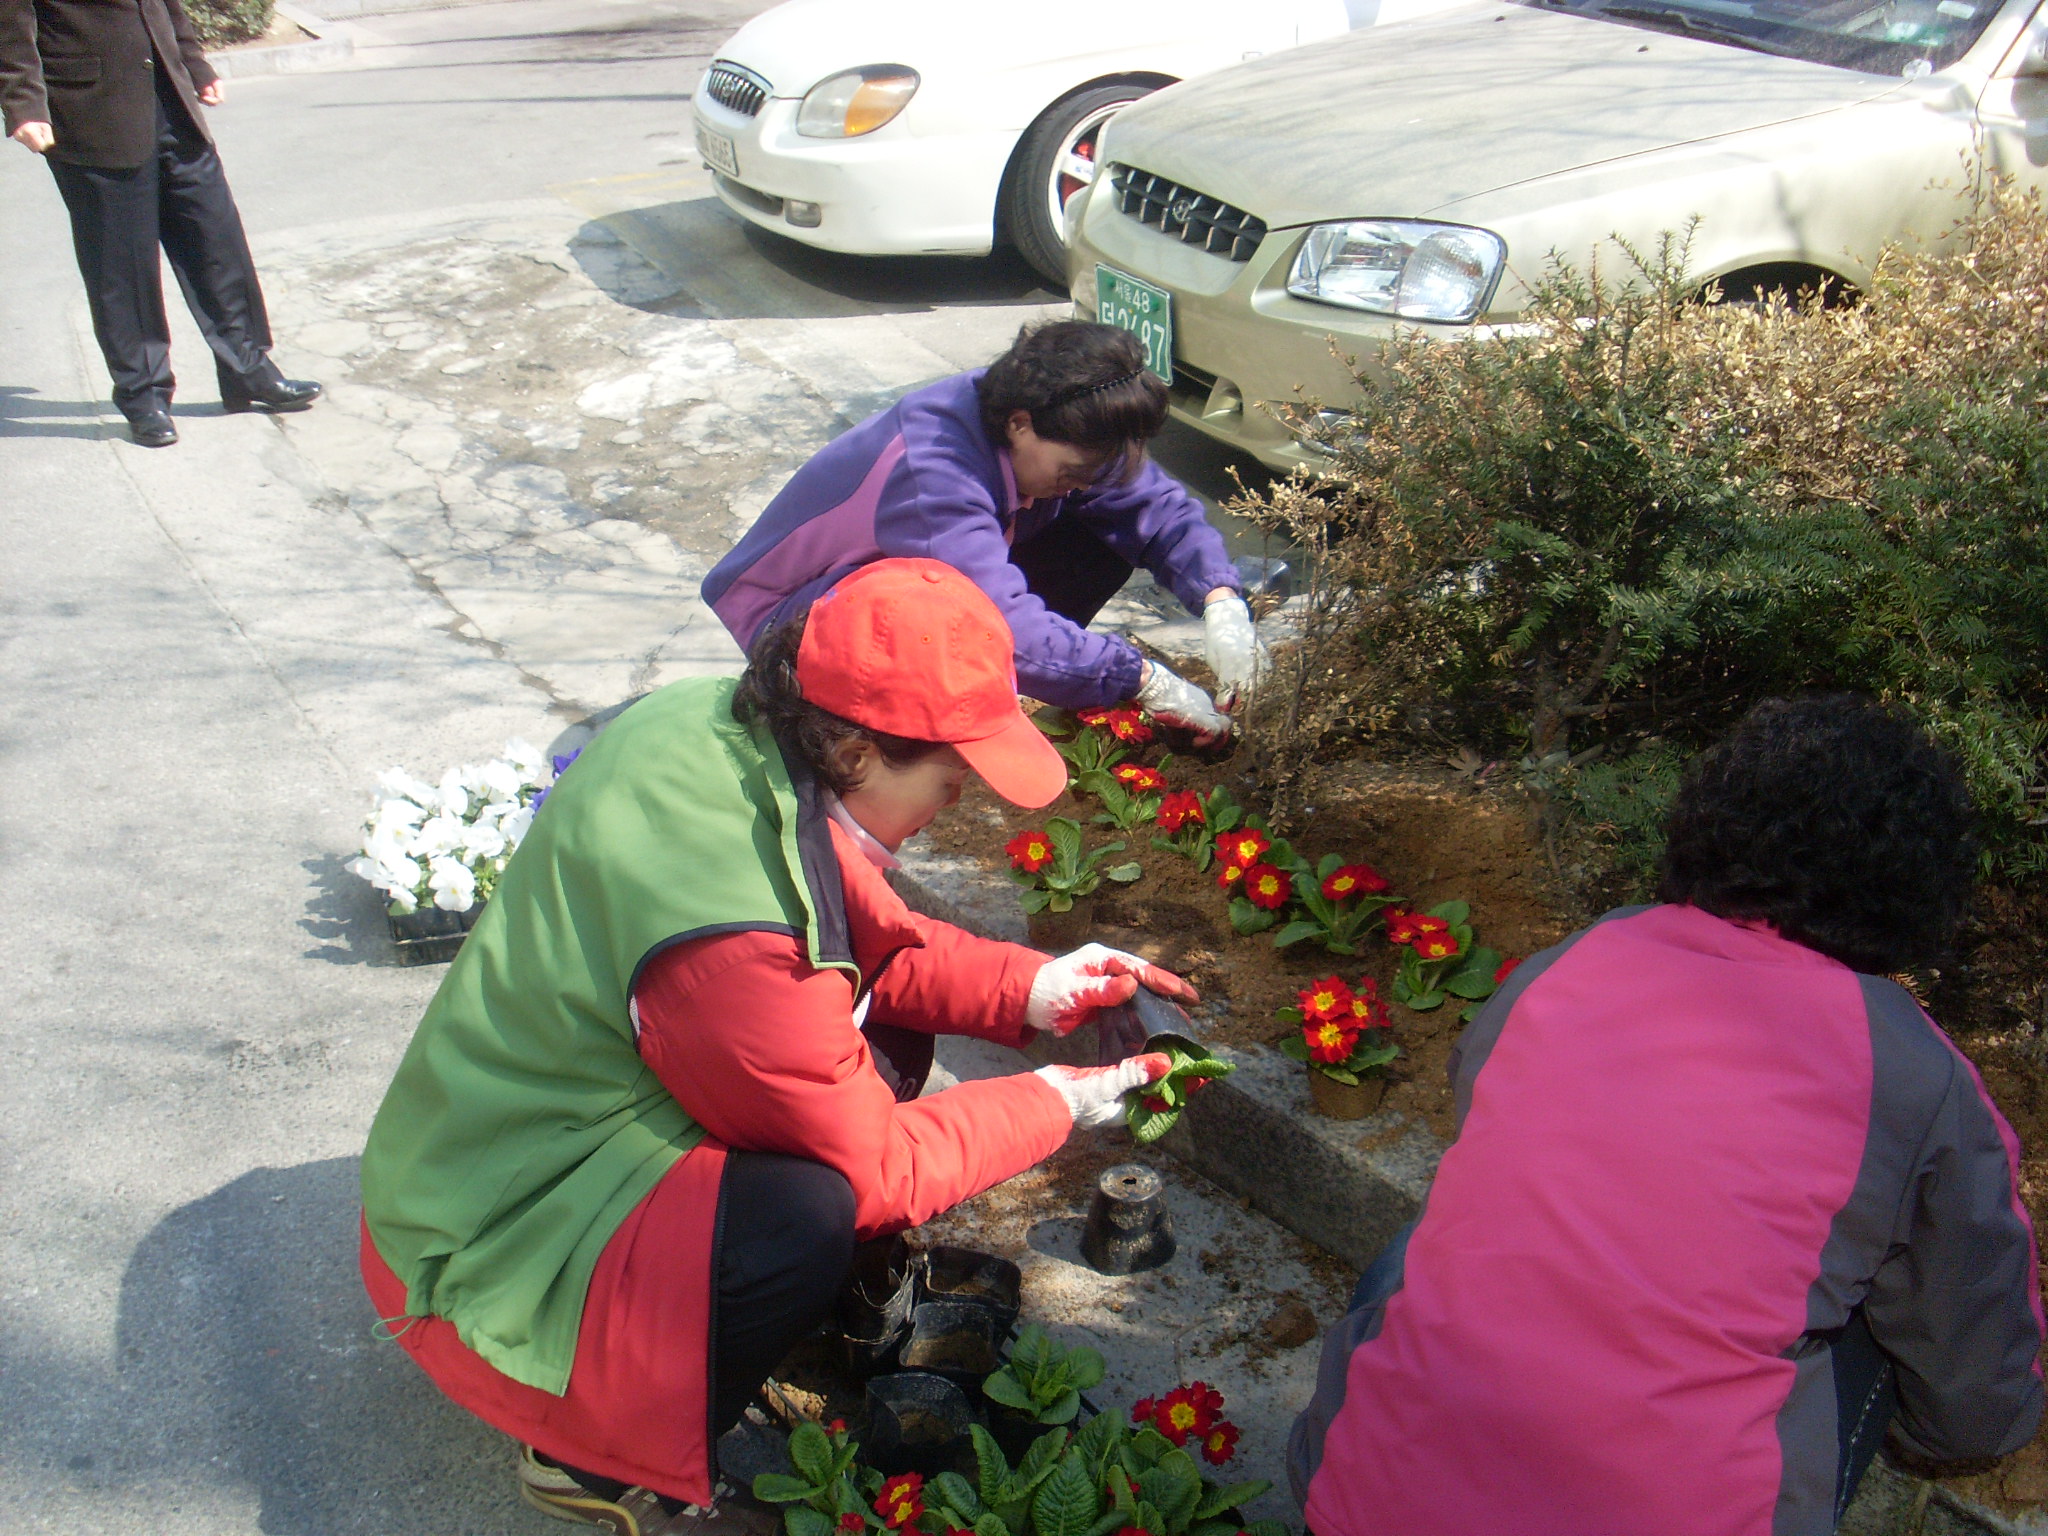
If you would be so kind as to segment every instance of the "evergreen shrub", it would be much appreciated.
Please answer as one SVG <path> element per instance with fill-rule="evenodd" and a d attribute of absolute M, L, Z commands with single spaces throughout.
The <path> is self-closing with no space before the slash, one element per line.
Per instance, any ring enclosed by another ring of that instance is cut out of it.
<path fill-rule="evenodd" d="M 1696 743 L 1763 695 L 1851 688 L 1910 705 L 1967 763 L 1995 869 L 2011 877 L 2048 867 L 2048 531 L 2048 222 L 2034 196 L 1995 184 L 1936 252 L 1888 251 L 1858 303 L 1701 304 L 1680 233 L 1650 251 L 1624 249 L 1618 273 L 1551 263 L 1521 326 L 1445 343 L 1398 335 L 1359 380 L 1364 398 L 1347 418 L 1302 407 L 1296 420 L 1330 455 L 1326 473 L 1283 481 L 1233 508 L 1306 547 L 1315 576 L 1306 642 L 1281 677 L 1285 718 L 1273 723 L 1317 743 L 1403 722 L 1520 750 L 1529 770 L 1567 787 L 1589 754 L 1619 755 L 1647 734 Z"/>
<path fill-rule="evenodd" d="M 184 8 L 203 47 L 213 49 L 246 42 L 263 35 L 272 22 L 275 0 L 183 0 Z"/>

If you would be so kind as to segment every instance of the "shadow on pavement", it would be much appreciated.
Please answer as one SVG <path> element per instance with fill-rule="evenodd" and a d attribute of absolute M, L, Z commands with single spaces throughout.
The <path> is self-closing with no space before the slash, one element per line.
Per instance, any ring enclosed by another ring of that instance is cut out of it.
<path fill-rule="evenodd" d="M 96 401 L 71 401 L 43 399 L 32 389 L 0 384 L 0 437 L 35 437 L 95 439 L 103 436 L 99 417 L 100 403 Z"/>
<path fill-rule="evenodd" d="M 549 1524 L 517 1503 L 512 1442 L 446 1401 L 396 1345 L 373 1338 L 374 1315 L 357 1276 L 358 1159 L 349 1157 L 253 1171 L 164 1218 L 139 1245 L 123 1277 L 117 1328 L 119 1379 L 103 1434 L 109 1445 L 125 1441 L 124 1418 L 140 1436 L 175 1447 L 173 1478 L 216 1477 L 244 1483 L 260 1497 L 260 1529 L 271 1536 L 398 1536 L 402 1533 L 541 1531 Z"/>
<path fill-rule="evenodd" d="M 619 301 L 650 312 L 673 314 L 686 305 L 690 313 L 718 319 L 815 319 L 931 312 L 955 307 L 1038 306 L 1061 300 L 1021 258 L 1006 248 L 986 257 L 867 257 L 820 251 L 757 228 L 726 209 L 715 197 L 701 197 L 618 212 L 585 225 L 569 247 L 592 281 Z M 621 243 L 667 281 L 654 284 L 636 282 L 618 263 Z"/>
<path fill-rule="evenodd" d="M 333 854 L 302 860 L 301 866 L 315 882 L 297 926 L 319 943 L 303 952 L 302 957 L 342 965 L 398 966 L 401 962 L 393 945 L 378 892 L 346 868 L 348 856 Z"/>

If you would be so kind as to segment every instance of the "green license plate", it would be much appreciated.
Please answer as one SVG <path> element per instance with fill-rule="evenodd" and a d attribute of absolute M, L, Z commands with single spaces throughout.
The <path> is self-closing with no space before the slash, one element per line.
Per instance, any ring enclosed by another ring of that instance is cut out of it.
<path fill-rule="evenodd" d="M 1098 264 L 1096 271 L 1099 322 L 1132 332 L 1146 346 L 1148 370 L 1169 384 L 1173 381 L 1171 299 L 1170 293 L 1142 280 Z"/>

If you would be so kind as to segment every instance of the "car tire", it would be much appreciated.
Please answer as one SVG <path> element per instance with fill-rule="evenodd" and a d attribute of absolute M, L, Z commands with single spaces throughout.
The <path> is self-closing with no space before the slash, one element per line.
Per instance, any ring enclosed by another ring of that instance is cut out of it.
<path fill-rule="evenodd" d="M 1029 263 L 1063 292 L 1068 284 L 1062 212 L 1066 200 L 1092 179 L 1095 147 L 1102 125 L 1122 107 L 1157 88 L 1135 82 L 1085 88 L 1057 101 L 1035 120 L 1020 140 L 1005 177 L 1000 210 L 1005 233 Z M 1083 164 L 1091 169 L 1084 178 L 1072 173 Z"/>

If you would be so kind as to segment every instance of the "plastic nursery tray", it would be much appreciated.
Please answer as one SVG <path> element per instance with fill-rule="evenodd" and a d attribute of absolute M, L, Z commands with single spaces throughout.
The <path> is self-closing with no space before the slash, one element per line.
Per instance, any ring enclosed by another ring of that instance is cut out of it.
<path fill-rule="evenodd" d="M 482 904 L 477 904 L 459 913 L 431 906 L 403 914 L 387 913 L 390 931 L 401 965 L 444 963 L 453 959 L 481 912 Z"/>

